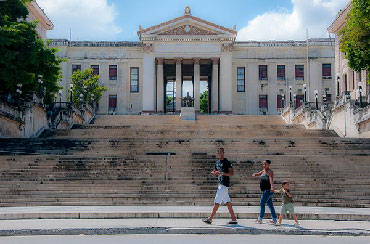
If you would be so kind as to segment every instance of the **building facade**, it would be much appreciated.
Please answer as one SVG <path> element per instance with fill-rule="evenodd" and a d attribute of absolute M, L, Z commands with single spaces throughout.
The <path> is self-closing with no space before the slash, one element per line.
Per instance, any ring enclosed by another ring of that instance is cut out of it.
<path fill-rule="evenodd" d="M 35 0 L 30 2 L 26 3 L 27 8 L 29 12 L 29 16 L 28 14 L 26 21 L 38 21 L 36 28 L 36 32 L 37 32 L 39 38 L 44 39 L 46 39 L 46 35 L 47 31 L 51 30 L 55 27 L 51 21 L 45 13 L 40 7 Z"/>
<path fill-rule="evenodd" d="M 335 66 L 336 78 L 335 87 L 336 95 L 340 96 L 345 93 L 350 94 L 351 100 L 358 100 L 360 92 L 359 90 L 361 84 L 362 91 L 362 95 L 364 96 L 368 95 L 370 91 L 370 87 L 367 81 L 367 71 L 365 70 L 358 72 L 353 70 L 349 68 L 348 63 L 348 59 L 346 59 L 345 55 L 346 54 L 340 51 L 341 36 L 340 32 L 346 24 L 346 20 L 350 11 L 351 7 L 351 2 L 349 2 L 344 9 L 340 11 L 334 21 L 328 29 L 329 32 L 335 34 Z"/>
<path fill-rule="evenodd" d="M 138 27 L 139 42 L 79 42 L 56 39 L 49 45 L 59 48 L 61 57 L 68 58 L 68 62 L 62 64 L 63 78 L 60 83 L 64 87 L 63 99 L 68 100 L 71 77 L 74 70 L 91 68 L 95 74 L 100 74 L 100 83 L 108 88 L 98 105 L 98 113 L 103 114 L 173 113 L 179 112 L 183 106 L 194 106 L 196 111 L 206 113 L 247 114 L 252 115 L 267 114 L 271 115 L 278 114 L 283 107 L 291 101 L 293 105 L 300 106 L 304 100 L 313 101 L 317 91 L 320 102 L 324 93 L 329 100 L 335 95 L 334 39 L 310 39 L 306 41 L 278 41 L 260 42 L 256 41 L 242 42 L 236 41 L 237 32 L 235 28 L 226 28 L 193 16 L 188 6 L 182 16 L 149 28 Z"/>

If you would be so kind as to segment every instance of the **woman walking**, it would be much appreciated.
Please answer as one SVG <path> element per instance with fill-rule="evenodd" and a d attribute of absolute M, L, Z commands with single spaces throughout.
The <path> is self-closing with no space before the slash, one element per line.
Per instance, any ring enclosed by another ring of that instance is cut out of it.
<path fill-rule="evenodd" d="M 274 186 L 273 179 L 274 175 L 272 170 L 270 168 L 271 161 L 269 160 L 264 160 L 262 166 L 263 164 L 263 170 L 259 172 L 252 175 L 254 177 L 260 177 L 260 188 L 262 192 L 262 194 L 260 202 L 260 214 L 257 220 L 258 223 L 262 224 L 263 219 L 265 212 L 265 205 L 267 204 L 271 212 L 272 219 L 271 223 L 276 224 L 277 220 L 277 218 L 275 210 L 273 205 L 272 198 L 274 194 Z"/>

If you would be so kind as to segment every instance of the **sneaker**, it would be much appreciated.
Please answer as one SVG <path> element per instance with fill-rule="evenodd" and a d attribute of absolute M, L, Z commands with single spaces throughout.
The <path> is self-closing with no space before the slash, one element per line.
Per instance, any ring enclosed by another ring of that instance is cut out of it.
<path fill-rule="evenodd" d="M 263 223 L 262 220 L 263 219 L 258 219 L 257 218 L 256 223 L 261 224 Z"/>
<path fill-rule="evenodd" d="M 281 226 L 281 223 L 277 222 L 276 224 L 275 222 L 275 226 Z"/>
<path fill-rule="evenodd" d="M 206 218 L 201 221 L 207 224 L 212 224 L 212 221 L 208 218 Z"/>
<path fill-rule="evenodd" d="M 295 222 L 294 227 L 299 227 L 300 223 L 299 225 L 299 222 Z"/>
<path fill-rule="evenodd" d="M 270 220 L 269 223 L 274 225 L 278 222 L 277 221 Z"/>
<path fill-rule="evenodd" d="M 239 223 L 236 221 L 229 221 L 228 224 L 233 225 L 237 225 Z"/>

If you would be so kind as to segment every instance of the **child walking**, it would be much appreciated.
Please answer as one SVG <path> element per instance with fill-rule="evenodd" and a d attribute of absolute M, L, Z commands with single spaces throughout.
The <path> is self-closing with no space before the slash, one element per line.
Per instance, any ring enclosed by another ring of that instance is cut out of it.
<path fill-rule="evenodd" d="M 294 210 L 293 201 L 293 197 L 289 190 L 290 186 L 290 184 L 288 181 L 284 181 L 283 183 L 282 181 L 282 188 L 279 190 L 275 190 L 275 193 L 281 193 L 282 195 L 282 207 L 278 222 L 277 221 L 276 226 L 281 226 L 284 214 L 286 214 L 289 212 L 293 217 L 295 221 L 295 222 L 294 226 L 297 227 L 299 226 L 299 223 L 296 215 Z"/>

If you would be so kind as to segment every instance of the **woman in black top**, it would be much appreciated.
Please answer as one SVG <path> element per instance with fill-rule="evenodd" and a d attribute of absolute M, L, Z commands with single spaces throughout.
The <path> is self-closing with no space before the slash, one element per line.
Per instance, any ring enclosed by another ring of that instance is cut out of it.
<path fill-rule="evenodd" d="M 262 223 L 265 211 L 265 205 L 267 204 L 271 212 L 272 219 L 272 223 L 276 223 L 277 222 L 277 218 L 275 210 L 273 205 L 272 198 L 274 191 L 273 176 L 273 172 L 270 168 L 271 161 L 270 160 L 267 160 L 263 161 L 263 170 L 259 172 L 252 175 L 253 177 L 257 177 L 260 176 L 260 188 L 262 192 L 262 194 L 260 202 L 260 214 L 257 221 L 258 223 Z"/>

